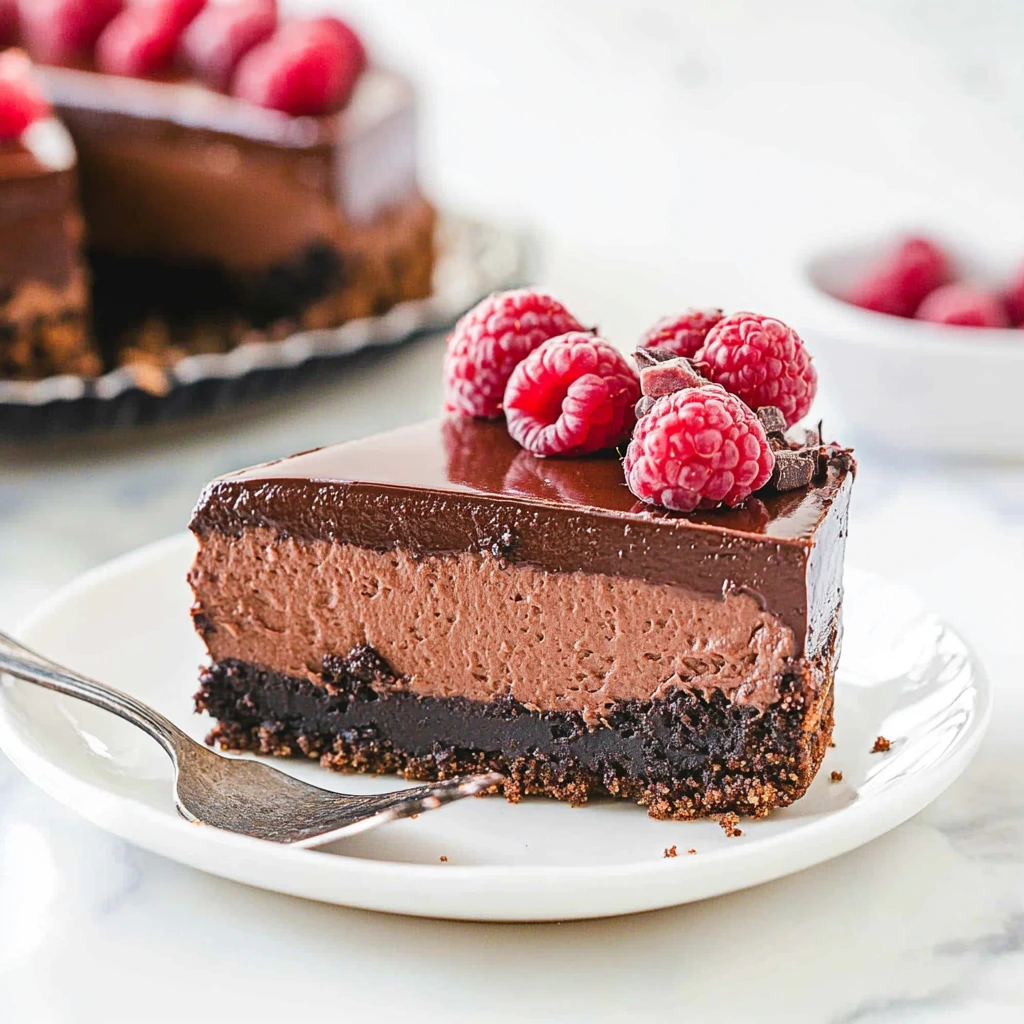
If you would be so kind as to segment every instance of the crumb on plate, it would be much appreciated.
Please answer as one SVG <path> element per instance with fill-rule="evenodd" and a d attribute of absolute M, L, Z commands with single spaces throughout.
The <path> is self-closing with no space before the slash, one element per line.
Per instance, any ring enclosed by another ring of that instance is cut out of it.
<path fill-rule="evenodd" d="M 739 827 L 739 818 L 737 814 L 732 812 L 719 816 L 718 822 L 728 838 L 742 837 L 743 832 Z"/>

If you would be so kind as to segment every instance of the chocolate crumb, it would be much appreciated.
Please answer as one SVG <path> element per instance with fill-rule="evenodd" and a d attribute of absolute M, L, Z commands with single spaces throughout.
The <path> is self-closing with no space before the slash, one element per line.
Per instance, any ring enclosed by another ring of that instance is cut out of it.
<path fill-rule="evenodd" d="M 833 770 L 830 774 L 831 782 L 836 783 L 843 781 L 843 775 L 842 771 Z"/>
<path fill-rule="evenodd" d="M 777 435 L 784 439 L 786 427 L 785 419 L 780 409 L 774 406 L 762 406 L 757 409 L 756 414 L 768 436 Z"/>
<path fill-rule="evenodd" d="M 676 358 L 676 354 L 666 348 L 651 348 L 637 347 L 634 352 L 634 359 L 638 367 L 642 369 L 648 367 Z"/>
<path fill-rule="evenodd" d="M 417 819 L 420 815 L 417 813 L 409 815 L 409 819 L 413 820 Z"/>
<path fill-rule="evenodd" d="M 448 857 L 444 855 L 441 855 L 439 859 L 440 859 L 440 862 L 445 863 L 448 861 Z"/>
<path fill-rule="evenodd" d="M 689 855 L 693 855 L 697 854 L 697 850 L 693 848 L 691 848 L 687 850 L 687 854 Z"/>
<path fill-rule="evenodd" d="M 835 748 L 836 746 L 834 739 L 830 739 L 829 743 L 829 747 L 831 748 Z"/>
<path fill-rule="evenodd" d="M 892 742 L 883 736 L 879 735 L 875 742 L 871 752 L 874 753 L 889 752 Z"/>
<path fill-rule="evenodd" d="M 775 452 L 775 465 L 769 483 L 779 491 L 787 491 L 807 486 L 815 475 L 817 459 L 809 450 L 790 450 L 782 449 Z"/>
<path fill-rule="evenodd" d="M 672 845 L 671 847 L 665 848 L 664 853 L 664 858 L 673 858 L 677 857 L 677 845 Z"/>
<path fill-rule="evenodd" d="M 649 366 L 643 366 L 640 370 L 640 384 L 642 395 L 656 398 L 690 388 L 698 388 L 709 384 L 708 380 L 696 370 L 691 361 L 683 357 L 677 357 Z"/>
<path fill-rule="evenodd" d="M 739 821 L 738 815 L 732 812 L 719 816 L 718 823 L 725 833 L 727 837 L 732 838 L 743 836 L 743 831 L 738 827 Z"/>

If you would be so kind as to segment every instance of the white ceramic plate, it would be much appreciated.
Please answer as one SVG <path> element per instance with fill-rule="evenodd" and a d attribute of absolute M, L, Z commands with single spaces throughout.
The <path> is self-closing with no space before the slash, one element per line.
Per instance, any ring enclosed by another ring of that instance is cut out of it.
<path fill-rule="evenodd" d="M 498 799 L 470 800 L 315 851 L 292 849 L 189 824 L 177 816 L 170 799 L 170 767 L 157 745 L 112 715 L 24 683 L 6 680 L 0 688 L 0 743 L 10 759 L 49 794 L 87 818 L 138 845 L 214 874 L 268 889 L 350 906 L 416 915 L 481 920 L 552 920 L 607 916 L 685 903 L 768 881 L 849 851 L 907 820 L 951 784 L 977 749 L 990 714 L 990 689 L 964 641 L 903 591 L 871 576 L 850 572 L 847 585 L 845 649 L 837 692 L 835 747 L 805 798 L 763 821 L 742 823 L 743 837 L 727 838 L 715 822 L 657 822 L 627 802 L 601 802 L 581 809 L 537 799 L 514 806 Z M 23 626 L 20 637 L 51 656 L 128 691 L 162 711 L 197 738 L 210 724 L 190 709 L 203 650 L 191 629 L 186 571 L 194 549 L 190 535 L 152 545 L 89 573 L 54 597 Z M 397 787 L 398 779 L 334 775 L 310 763 L 278 761 L 279 765 L 317 783 L 359 793 Z M 887 755 L 869 752 L 880 733 L 893 742 Z M 666 859 L 663 851 L 673 845 L 680 855 Z M 842 782 L 830 782 L 832 770 L 842 771 Z"/>

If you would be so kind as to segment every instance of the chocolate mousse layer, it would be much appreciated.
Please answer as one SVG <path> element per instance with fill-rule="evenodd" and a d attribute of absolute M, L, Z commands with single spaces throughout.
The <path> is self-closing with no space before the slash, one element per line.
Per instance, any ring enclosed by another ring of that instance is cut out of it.
<path fill-rule="evenodd" d="M 89 375 L 97 372 L 101 362 L 88 337 L 88 281 L 81 249 L 83 230 L 78 202 L 76 160 L 73 143 L 64 128 L 53 118 L 34 122 L 18 139 L 0 143 L 0 378 L 30 379 L 63 373 Z"/>
<path fill-rule="evenodd" d="M 429 295 L 433 258 L 434 213 L 418 192 L 415 163 L 415 114 L 411 87 L 401 76 L 383 71 L 367 72 L 344 112 L 320 117 L 292 117 L 236 100 L 189 81 L 132 79 L 69 68 L 46 68 L 46 84 L 78 147 L 95 291 L 95 332 L 111 360 L 124 348 L 154 349 L 154 331 L 166 327 L 163 345 L 186 351 L 222 351 L 260 332 L 274 337 L 304 328 L 336 326 L 350 317 L 379 312 L 402 300 Z"/>
<path fill-rule="evenodd" d="M 617 459 L 537 460 L 513 443 L 503 426 L 458 418 L 427 423 L 362 441 L 312 452 L 218 479 L 201 496 L 191 524 L 201 544 L 191 576 L 196 624 L 213 658 L 198 701 L 220 720 L 214 737 L 231 746 L 306 752 L 336 767 L 400 770 L 421 778 L 487 763 L 509 772 L 509 796 L 541 791 L 577 801 L 597 792 L 628 795 L 665 817 L 733 810 L 761 814 L 798 796 L 812 779 L 831 730 L 832 678 L 839 645 L 842 558 L 852 473 L 847 453 L 822 447 L 815 481 L 793 492 L 762 494 L 741 509 L 692 514 L 659 513 L 632 499 Z"/>

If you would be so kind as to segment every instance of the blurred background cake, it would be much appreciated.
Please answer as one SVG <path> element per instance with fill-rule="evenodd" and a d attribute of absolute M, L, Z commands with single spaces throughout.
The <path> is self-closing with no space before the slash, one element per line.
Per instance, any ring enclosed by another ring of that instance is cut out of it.
<path fill-rule="evenodd" d="M 165 367 L 186 354 L 223 352 L 245 341 L 282 338 L 300 330 L 335 327 L 349 320 L 385 312 L 397 303 L 429 295 L 434 258 L 434 210 L 419 191 L 416 166 L 416 120 L 413 88 L 401 74 L 371 66 L 360 38 L 337 17 L 285 18 L 272 0 L 206 4 L 183 0 L 123 4 L 120 0 L 19 0 L 5 41 L 23 47 L 37 64 L 33 88 L 49 98 L 77 148 L 78 189 L 85 228 L 85 275 L 78 266 L 74 282 L 79 302 L 78 348 L 68 340 L 38 339 L 32 343 L 49 354 L 8 360 L 6 375 L 32 378 L 62 372 L 92 374 L 124 363 Z M 78 259 L 81 230 L 51 241 L 48 226 L 21 221 L 18 231 L 34 254 L 67 264 Z M 48 175 L 66 205 L 75 203 L 74 156 L 66 144 L 62 166 Z M 87 281 L 91 286 L 92 320 L 84 317 Z M 83 330 L 96 347 L 83 357 Z"/>

